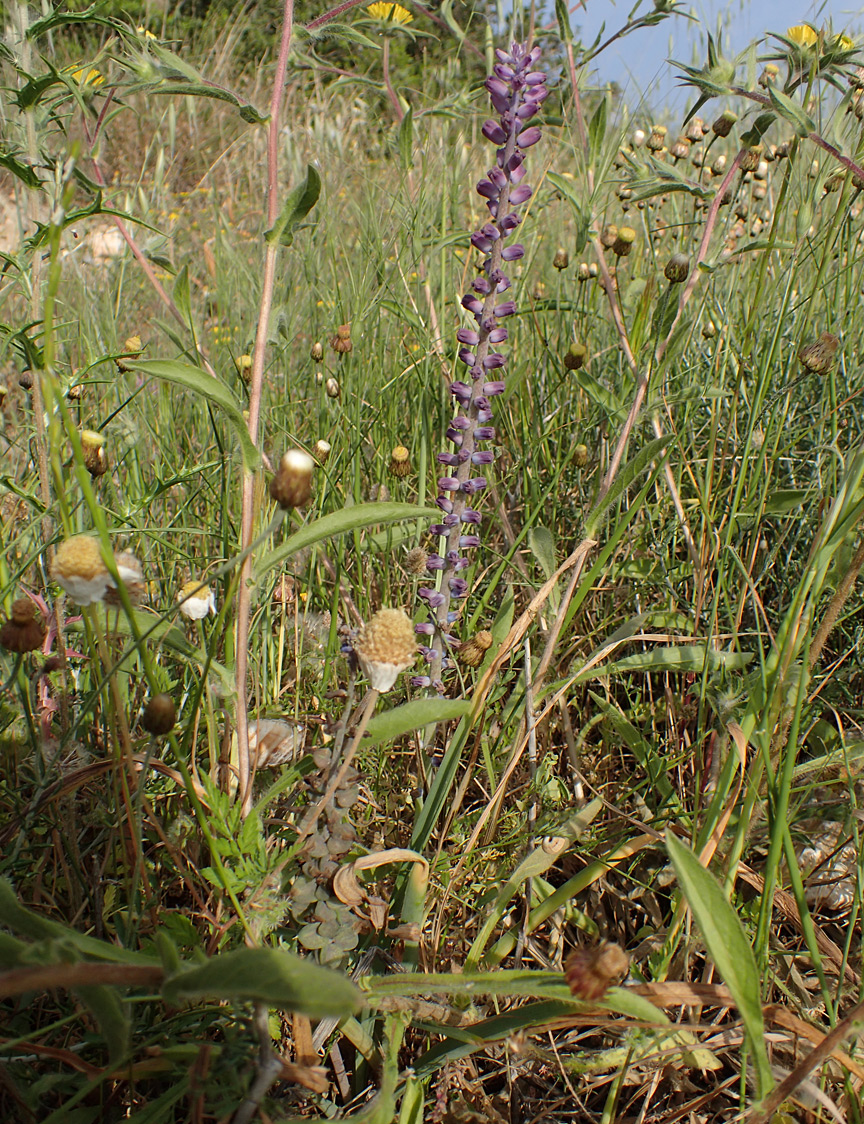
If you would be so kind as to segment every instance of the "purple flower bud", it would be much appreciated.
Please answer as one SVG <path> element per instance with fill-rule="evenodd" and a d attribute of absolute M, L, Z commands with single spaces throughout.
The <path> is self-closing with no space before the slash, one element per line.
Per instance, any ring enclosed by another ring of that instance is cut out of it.
<path fill-rule="evenodd" d="M 477 193 L 481 196 L 488 199 L 497 199 L 500 190 L 488 179 L 484 179 L 479 181 L 476 187 Z M 472 236 L 472 241 L 474 240 L 474 236 Z"/>
<path fill-rule="evenodd" d="M 515 110 L 515 116 L 521 120 L 528 120 L 536 114 L 538 106 L 534 101 L 527 101 Z"/>
<path fill-rule="evenodd" d="M 447 565 L 452 567 L 463 568 L 463 569 L 469 564 L 467 559 L 460 558 L 458 552 L 454 550 L 447 551 L 446 559 Z M 460 567 L 457 565 L 461 562 L 466 563 Z"/>
<path fill-rule="evenodd" d="M 493 414 L 490 408 L 477 408 L 477 420 L 482 423 L 485 423 L 492 420 Z"/>
<path fill-rule="evenodd" d="M 461 328 L 457 333 L 457 339 L 462 343 L 472 346 L 478 346 L 480 337 L 477 332 L 470 329 Z"/>
<path fill-rule="evenodd" d="M 498 77 L 507 82 L 511 82 L 516 75 L 516 73 L 512 66 L 503 62 L 494 66 L 494 72 Z"/>
<path fill-rule="evenodd" d="M 414 625 L 414 631 L 419 635 L 433 635 L 435 631 L 435 625 L 431 622 L 422 622 Z"/>
<path fill-rule="evenodd" d="M 472 283 L 472 288 L 477 292 L 484 295 L 491 292 L 492 287 L 489 281 L 482 277 L 477 277 Z"/>
<path fill-rule="evenodd" d="M 471 388 L 467 383 L 460 381 L 455 381 L 450 384 L 450 394 L 457 399 L 461 404 L 466 405 L 470 401 L 471 393 Z M 460 358 L 463 356 L 460 351 Z"/>
<path fill-rule="evenodd" d="M 418 596 L 429 604 L 430 608 L 437 608 L 442 606 L 446 600 L 445 595 L 436 590 L 432 589 L 420 588 L 418 591 Z"/>
<path fill-rule="evenodd" d="M 488 465 L 493 463 L 494 455 L 490 449 L 485 451 L 478 451 L 473 453 L 470 458 L 473 464 L 478 465 Z"/>
<path fill-rule="evenodd" d="M 488 338 L 490 343 L 497 344 L 506 341 L 508 337 L 508 332 L 506 328 L 500 327 L 496 327 L 489 332 Z"/>
<path fill-rule="evenodd" d="M 526 102 L 534 104 L 538 106 L 545 100 L 549 93 L 548 88 L 544 85 L 538 85 L 529 89 L 526 93 L 525 98 Z"/>
<path fill-rule="evenodd" d="M 499 205 L 497 201 L 489 200 L 487 203 L 487 208 L 493 218 L 497 218 L 498 213 L 499 209 Z"/>
<path fill-rule="evenodd" d="M 468 592 L 468 585 L 466 580 L 461 578 L 451 578 L 448 583 L 451 594 L 454 598 L 461 598 L 467 596 Z"/>
<path fill-rule="evenodd" d="M 432 554 L 427 557 L 426 567 L 431 572 L 444 569 L 446 565 L 444 558 L 436 554 Z"/>
<path fill-rule="evenodd" d="M 523 244 L 519 243 L 515 243 L 503 250 L 502 255 L 503 260 L 511 261 L 521 259 L 524 255 L 525 252 Z"/>
<path fill-rule="evenodd" d="M 474 431 L 474 436 L 476 440 L 494 440 L 496 436 L 496 431 L 494 426 L 477 426 Z"/>
<path fill-rule="evenodd" d="M 465 430 L 470 427 L 470 423 L 469 419 L 461 416 L 458 416 L 451 419 L 451 426 L 456 429 L 461 430 Z"/>
<path fill-rule="evenodd" d="M 531 86 L 541 85 L 545 83 L 547 77 L 545 73 L 541 71 L 534 71 L 524 75 L 524 81 L 526 85 Z"/>
<path fill-rule="evenodd" d="M 487 223 L 482 227 L 480 232 L 494 242 L 500 238 L 500 232 L 496 226 L 490 223 Z"/>
<path fill-rule="evenodd" d="M 473 381 L 477 381 L 479 378 L 483 377 L 484 371 L 482 365 L 475 365 L 470 369 L 470 373 Z"/>
<path fill-rule="evenodd" d="M 459 480 L 453 477 L 443 477 L 438 479 L 438 486 L 440 490 L 446 492 L 450 491 L 454 492 L 459 491 L 461 485 Z"/>
<path fill-rule="evenodd" d="M 465 549 L 477 547 L 481 546 L 481 541 L 478 535 L 472 534 L 460 536 L 459 541 L 459 547 Z"/>
<path fill-rule="evenodd" d="M 535 126 L 531 126 L 520 133 L 517 137 L 517 143 L 523 148 L 527 148 L 537 143 L 542 138 L 542 133 L 539 127 Z"/>
<path fill-rule="evenodd" d="M 517 169 L 524 166 L 524 155 L 517 150 L 508 158 L 505 169 L 508 173 L 512 173 Z"/>
<path fill-rule="evenodd" d="M 500 318 L 515 314 L 516 310 L 516 306 L 514 300 L 503 302 L 494 308 L 493 313 L 495 317 Z"/>
<path fill-rule="evenodd" d="M 481 313 L 483 307 L 482 303 L 477 297 L 472 294 L 467 294 L 462 297 L 461 303 L 463 308 L 475 314 Z"/>
<path fill-rule="evenodd" d="M 490 95 L 490 99 L 495 110 L 500 113 L 508 112 L 509 106 L 509 90 L 507 84 L 497 77 L 491 76 L 485 80 L 485 86 Z"/>
<path fill-rule="evenodd" d="M 488 172 L 488 177 L 500 192 L 507 184 L 507 178 L 503 170 L 497 167 L 494 167 Z"/>
<path fill-rule="evenodd" d="M 533 193 L 532 188 L 528 185 L 523 183 L 514 188 L 509 195 L 509 201 L 511 205 L 518 205 L 525 202 L 530 199 Z"/>
<path fill-rule="evenodd" d="M 504 367 L 506 364 L 506 360 L 504 356 L 499 353 L 492 352 L 486 357 L 483 364 L 487 370 L 495 369 Z"/>
<path fill-rule="evenodd" d="M 449 528 L 442 524 L 431 524 L 429 530 L 431 535 L 440 537 L 441 536 L 445 536 L 449 533 Z"/>
<path fill-rule="evenodd" d="M 455 468 L 460 462 L 458 457 L 454 454 L 445 452 L 437 453 L 437 463 L 444 464 Z"/>
<path fill-rule="evenodd" d="M 454 623 L 458 618 L 458 613 L 454 611 L 449 611 L 447 614 L 447 623 L 450 624 Z"/>
<path fill-rule="evenodd" d="M 467 495 L 472 495 L 483 490 L 487 487 L 487 481 L 485 477 L 480 476 L 465 481 L 461 486 L 463 492 Z"/>
<path fill-rule="evenodd" d="M 482 126 L 481 131 L 488 140 L 495 144 L 501 145 L 505 143 L 507 138 L 505 132 L 496 121 L 489 119 Z"/>
<path fill-rule="evenodd" d="M 483 388 L 482 387 L 484 395 L 491 396 L 502 394 L 505 389 L 505 382 L 500 380 L 498 381 L 492 381 L 484 383 Z"/>
<path fill-rule="evenodd" d="M 411 686 L 419 688 L 425 688 L 431 686 L 431 678 L 428 676 L 412 676 L 409 681 Z"/>
<path fill-rule="evenodd" d="M 420 651 L 425 661 L 430 665 L 437 658 L 438 654 L 437 649 L 425 647 L 421 647 Z"/>
<path fill-rule="evenodd" d="M 452 513 L 453 508 L 453 504 L 451 500 L 445 496 L 438 496 L 435 502 L 437 506 L 446 513 Z"/>
<path fill-rule="evenodd" d="M 462 444 L 463 438 L 462 436 L 451 424 L 446 431 L 446 438 L 455 444 L 457 447 Z"/>
<path fill-rule="evenodd" d="M 510 212 L 501 219 L 500 226 L 505 233 L 512 232 L 521 222 L 521 217 L 514 212 Z"/>
<path fill-rule="evenodd" d="M 460 518 L 462 523 L 475 525 L 479 525 L 481 522 L 481 516 L 479 512 L 473 509 L 465 508 L 461 514 Z"/>
<path fill-rule="evenodd" d="M 492 247 L 492 241 L 479 232 L 474 232 L 471 236 L 470 240 L 472 245 L 477 249 L 484 253 L 488 253 Z"/>
<path fill-rule="evenodd" d="M 449 529 L 456 525 L 460 522 L 458 514 L 446 514 L 443 520 L 444 525 Z"/>

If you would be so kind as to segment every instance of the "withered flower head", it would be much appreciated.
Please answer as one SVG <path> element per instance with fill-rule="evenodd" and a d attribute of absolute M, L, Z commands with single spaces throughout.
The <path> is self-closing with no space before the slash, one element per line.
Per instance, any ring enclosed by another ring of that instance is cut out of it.
<path fill-rule="evenodd" d="M 312 493 L 312 480 L 314 468 L 314 461 L 308 454 L 298 449 L 293 449 L 283 455 L 277 471 L 270 484 L 270 495 L 284 510 L 305 506 L 309 501 Z"/>
<path fill-rule="evenodd" d="M 398 445 L 392 449 L 389 470 L 391 474 L 397 477 L 404 477 L 410 474 L 412 470 L 409 451 L 403 445 Z"/>
<path fill-rule="evenodd" d="M 803 347 L 798 354 L 799 361 L 806 370 L 816 374 L 827 374 L 834 366 L 840 341 L 835 335 L 826 332 L 821 334 L 818 340 Z"/>
<path fill-rule="evenodd" d="M 416 576 L 426 575 L 426 566 L 428 558 L 428 552 L 420 546 L 416 546 L 409 550 L 405 558 L 405 566 L 409 574 Z"/>
<path fill-rule="evenodd" d="M 335 377 L 331 376 L 326 379 L 325 386 L 325 390 L 328 397 L 335 399 L 339 398 L 341 394 L 341 388 L 338 381 Z"/>
<path fill-rule="evenodd" d="M 41 647 L 46 631 L 45 625 L 37 608 L 28 598 L 19 598 L 13 602 L 11 615 L 0 627 L 0 647 L 19 654 L 35 650 Z"/>
<path fill-rule="evenodd" d="M 664 146 L 667 132 L 667 127 L 660 125 L 653 125 L 652 130 L 647 141 L 647 147 L 652 151 L 656 152 L 661 151 Z"/>
<path fill-rule="evenodd" d="M 242 354 L 235 359 L 235 365 L 242 381 L 247 385 L 251 382 L 253 362 L 252 356 L 248 354 Z"/>
<path fill-rule="evenodd" d="M 632 228 L 627 226 L 623 226 L 618 229 L 616 238 L 612 246 L 613 253 L 620 257 L 629 255 L 636 237 L 636 231 Z"/>
<path fill-rule="evenodd" d="M 402 609 L 382 608 L 362 628 L 353 646 L 372 688 L 380 692 L 391 690 L 399 673 L 412 665 L 416 660 L 417 646 L 413 623 Z"/>
<path fill-rule="evenodd" d="M 180 612 L 190 620 L 201 620 L 209 614 L 215 615 L 216 611 L 215 595 L 210 586 L 195 580 L 185 582 L 178 592 L 177 596 Z"/>
<path fill-rule="evenodd" d="M 457 655 L 459 662 L 472 668 L 479 667 L 493 642 L 492 634 L 487 630 L 481 630 L 472 637 L 462 643 L 459 648 Z"/>
<path fill-rule="evenodd" d="M 88 535 L 78 535 L 64 541 L 58 547 L 50 567 L 51 576 L 78 605 L 84 606 L 100 602 L 114 585 L 113 581 L 103 560 L 99 543 L 96 539 Z"/>
<path fill-rule="evenodd" d="M 331 452 L 331 447 L 330 443 L 320 438 L 315 444 L 313 451 L 315 457 L 321 465 L 325 464 Z"/>
<path fill-rule="evenodd" d="M 724 137 L 728 136 L 737 120 L 737 114 L 730 110 L 726 110 L 713 122 L 712 129 L 716 136 L 720 137 Z"/>
<path fill-rule="evenodd" d="M 615 242 L 618 236 L 618 227 L 614 224 L 608 224 L 603 227 L 600 236 L 600 241 L 602 246 L 606 249 L 611 249 Z"/>
<path fill-rule="evenodd" d="M 310 356 L 313 361 L 317 363 L 323 359 L 324 353 L 323 345 L 320 341 L 316 341 L 312 346 L 310 352 Z"/>
<path fill-rule="evenodd" d="M 127 338 L 124 343 L 122 354 L 114 358 L 119 371 L 124 372 L 128 370 L 123 360 L 128 359 L 135 359 L 139 357 L 143 350 L 143 343 L 139 335 L 134 335 Z"/>
<path fill-rule="evenodd" d="M 572 371 L 581 369 L 585 364 L 587 357 L 587 348 L 585 344 L 580 342 L 573 342 L 569 346 L 564 358 L 563 362 L 565 369 Z"/>
<path fill-rule="evenodd" d="M 353 346 L 351 338 L 351 324 L 343 324 L 337 328 L 336 333 L 330 340 L 330 346 L 340 356 L 351 352 Z"/>
<path fill-rule="evenodd" d="M 552 264 L 555 269 L 561 272 L 569 267 L 569 255 L 566 249 L 559 247 L 554 255 Z"/>
<path fill-rule="evenodd" d="M 607 942 L 595 948 L 584 947 L 573 950 L 565 960 L 565 979 L 571 992 L 576 998 L 589 1002 L 593 1002 L 601 998 L 610 987 L 620 982 L 626 975 L 629 970 L 630 958 L 618 944 Z"/>
<path fill-rule="evenodd" d="M 105 438 L 103 434 L 92 430 L 81 430 L 80 437 L 82 446 L 84 463 L 91 476 L 98 477 L 105 474 L 108 468 L 108 459 L 105 450 Z"/>
<path fill-rule="evenodd" d="M 577 467 L 582 468 L 586 466 L 588 462 L 588 449 L 584 442 L 576 445 L 574 452 L 574 462 Z"/>
<path fill-rule="evenodd" d="M 124 551 L 114 557 L 118 575 L 122 581 L 133 604 L 140 603 L 146 591 L 146 584 L 141 565 L 135 555 L 128 551 Z M 106 604 L 117 605 L 122 603 L 115 588 L 112 579 L 111 587 L 107 592 L 105 598 Z"/>
<path fill-rule="evenodd" d="M 739 167 L 742 172 L 753 172 L 757 170 L 762 159 L 764 148 L 760 143 L 749 147 L 745 152 L 740 162 Z"/>
<path fill-rule="evenodd" d="M 154 736 L 161 736 L 170 732 L 176 722 L 176 706 L 171 696 L 166 693 L 161 693 L 152 697 L 145 706 L 141 716 L 141 726 L 149 733 Z"/>
<path fill-rule="evenodd" d="M 681 283 L 685 281 L 689 274 L 691 265 L 689 257 L 685 254 L 681 253 L 676 253 L 670 258 L 665 267 L 664 272 L 666 279 L 673 283 Z"/>

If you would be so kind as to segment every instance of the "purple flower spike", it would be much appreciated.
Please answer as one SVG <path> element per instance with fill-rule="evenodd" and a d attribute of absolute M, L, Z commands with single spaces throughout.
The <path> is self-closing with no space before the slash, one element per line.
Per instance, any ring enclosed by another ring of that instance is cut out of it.
<path fill-rule="evenodd" d="M 495 186 L 489 179 L 484 179 L 478 182 L 476 189 L 478 194 L 485 198 L 492 199 L 497 199 L 500 189 Z M 485 248 L 488 250 L 491 246 Z"/>
<path fill-rule="evenodd" d="M 475 314 L 478 314 L 482 312 L 483 306 L 482 302 L 475 296 L 471 294 L 466 294 L 461 301 L 462 307 Z"/>
<path fill-rule="evenodd" d="M 470 495 L 475 494 L 483 490 L 487 487 L 487 482 L 486 477 L 480 477 L 472 478 L 465 481 L 462 485 L 462 490 L 465 494 Z"/>
<path fill-rule="evenodd" d="M 526 184 L 520 184 L 511 191 L 509 195 L 509 201 L 511 205 L 518 205 L 525 202 L 530 199 L 533 193 L 532 188 Z"/>
<path fill-rule="evenodd" d="M 445 536 L 449 533 L 449 528 L 443 524 L 432 524 L 429 529 L 431 534 L 436 537 Z"/>
<path fill-rule="evenodd" d="M 429 604 L 430 608 L 438 608 L 444 605 L 446 600 L 445 596 L 441 592 L 431 589 L 422 588 L 418 590 L 418 596 Z"/>
<path fill-rule="evenodd" d="M 411 686 L 419 688 L 425 688 L 431 686 L 432 681 L 430 676 L 418 676 L 410 677 L 410 682 Z"/>
<path fill-rule="evenodd" d="M 489 332 L 489 342 L 493 344 L 501 343 L 506 341 L 509 334 L 506 328 L 500 327 L 496 327 Z"/>
<path fill-rule="evenodd" d="M 495 317 L 500 318 L 506 317 L 515 314 L 516 310 L 516 306 L 514 300 L 509 300 L 494 307 L 493 313 Z"/>
<path fill-rule="evenodd" d="M 528 148 L 539 142 L 542 136 L 541 130 L 536 126 L 532 126 L 522 131 L 517 137 L 517 142 L 521 148 Z"/>
<path fill-rule="evenodd" d="M 502 218 L 500 225 L 505 232 L 510 232 L 515 229 L 521 222 L 520 216 L 513 211 Z"/>
<path fill-rule="evenodd" d="M 466 580 L 461 578 L 453 578 L 449 580 L 448 585 L 452 596 L 456 598 L 461 598 L 467 596 L 468 590 L 468 585 Z"/>
<path fill-rule="evenodd" d="M 502 258 L 507 261 L 512 261 L 520 259 L 523 257 L 525 252 L 524 247 L 521 243 L 516 243 L 504 249 L 502 253 Z"/>
<path fill-rule="evenodd" d="M 504 356 L 498 353 L 489 354 L 484 361 L 484 369 L 489 370 L 504 367 L 507 361 Z"/>
<path fill-rule="evenodd" d="M 478 277 L 472 284 L 472 288 L 478 293 L 485 295 L 491 292 L 492 288 L 491 284 L 486 278 Z"/>
<path fill-rule="evenodd" d="M 505 131 L 498 122 L 490 119 L 485 122 L 481 130 L 483 134 L 488 140 L 497 145 L 501 145 L 505 143 L 507 138 Z"/>
<path fill-rule="evenodd" d="M 458 456 L 455 454 L 443 452 L 437 454 L 437 462 L 440 464 L 444 464 L 455 468 L 460 462 Z"/>
<path fill-rule="evenodd" d="M 462 343 L 475 347 L 480 343 L 480 338 L 477 332 L 470 329 L 463 328 L 457 331 L 457 339 Z M 498 314 L 496 309 L 496 315 Z M 515 312 L 515 304 L 514 309 Z"/>
<path fill-rule="evenodd" d="M 472 234 L 470 240 L 472 245 L 477 249 L 484 253 L 488 253 L 492 248 L 492 241 L 480 232 L 478 231 Z"/>
<path fill-rule="evenodd" d="M 455 381 L 450 384 L 450 394 L 462 405 L 466 405 L 470 402 L 471 394 L 471 388 L 467 383 L 460 381 Z"/>
<path fill-rule="evenodd" d="M 465 549 L 481 546 L 481 541 L 478 535 L 472 535 L 474 534 L 460 536 L 459 543 L 460 548 Z"/>
<path fill-rule="evenodd" d="M 445 569 L 446 564 L 444 558 L 439 555 L 432 554 L 427 557 L 426 567 L 431 572 Z"/>

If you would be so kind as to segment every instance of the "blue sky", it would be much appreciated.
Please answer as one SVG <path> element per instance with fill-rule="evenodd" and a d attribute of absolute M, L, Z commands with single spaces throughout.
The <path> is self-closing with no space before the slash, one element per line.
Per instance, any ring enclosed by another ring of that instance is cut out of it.
<path fill-rule="evenodd" d="M 625 90 L 625 100 L 633 107 L 637 104 L 639 91 L 655 90 L 650 102 L 658 109 L 667 104 L 680 107 L 688 100 L 688 93 L 677 89 L 667 58 L 691 63 L 695 46 L 700 64 L 706 59 L 705 32 L 722 28 L 724 56 L 734 55 L 769 30 L 782 32 L 791 25 L 808 21 L 818 27 L 831 20 L 835 31 L 845 30 L 851 34 L 864 32 L 864 14 L 860 5 L 844 0 L 831 0 L 815 3 L 804 0 L 733 0 L 729 4 L 716 0 L 684 0 L 683 7 L 699 21 L 695 23 L 681 17 L 671 17 L 655 27 L 642 29 L 611 47 L 596 60 L 596 74 L 602 82 L 616 80 Z M 583 43 L 591 43 L 605 21 L 604 38 L 624 24 L 636 0 L 584 0 L 584 6 L 573 8 L 571 0 L 571 26 L 580 29 Z M 650 0 L 640 7 L 640 13 L 650 11 L 653 5 Z"/>

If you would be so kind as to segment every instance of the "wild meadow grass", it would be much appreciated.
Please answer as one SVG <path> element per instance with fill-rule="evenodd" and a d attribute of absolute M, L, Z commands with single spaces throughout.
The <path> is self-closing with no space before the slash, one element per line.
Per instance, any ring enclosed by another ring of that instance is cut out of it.
<path fill-rule="evenodd" d="M 709 36 L 706 67 L 681 69 L 695 112 L 663 122 L 598 86 L 563 4 L 551 23 L 527 10 L 507 28 L 461 11 L 346 6 L 291 26 L 291 2 L 271 56 L 249 58 L 246 16 L 189 40 L 93 10 L 9 8 L 4 39 L 0 185 L 17 220 L 1 249 L 0 672 L 0 1103 L 4 1122 L 353 1120 L 376 1121 L 862 1121 L 860 779 L 862 430 L 862 78 L 858 42 L 828 26 L 783 28 L 730 61 Z M 510 134 L 513 84 L 511 41 L 536 46 L 549 97 Z M 481 284 L 506 266 L 504 363 L 477 375 L 492 327 Z M 665 1 L 635 12 L 622 30 L 637 50 L 642 27 L 677 15 Z M 479 513 L 446 539 L 428 530 L 468 504 Z M 476 426 L 493 463 L 468 463 Z M 433 596 L 456 575 L 453 600 Z"/>

